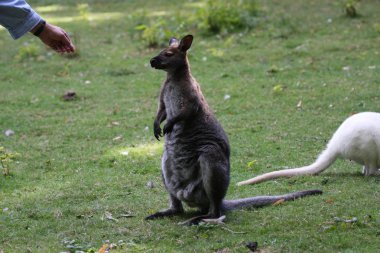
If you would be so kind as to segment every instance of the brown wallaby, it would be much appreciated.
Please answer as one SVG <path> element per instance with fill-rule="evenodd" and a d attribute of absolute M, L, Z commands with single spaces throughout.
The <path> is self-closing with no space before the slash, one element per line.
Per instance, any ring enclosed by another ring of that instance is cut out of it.
<path fill-rule="evenodd" d="M 154 134 L 157 139 L 163 135 L 159 124 L 166 120 L 163 130 L 165 137 L 165 143 L 162 161 L 162 173 L 164 184 L 170 196 L 170 207 L 166 210 L 150 215 L 145 219 L 151 219 L 184 213 L 182 201 L 192 207 L 197 207 L 204 215 L 189 220 L 186 224 L 196 224 L 205 219 L 219 218 L 223 212 L 234 209 L 246 207 L 259 207 L 271 204 L 279 200 L 291 200 L 308 195 L 321 194 L 321 190 L 313 190 L 297 192 L 278 196 L 261 196 L 235 200 L 224 200 L 229 184 L 230 178 L 229 174 L 230 168 L 230 149 L 227 136 L 210 109 L 200 89 L 199 85 L 191 74 L 186 52 L 191 46 L 193 39 L 193 35 L 187 35 L 180 41 L 174 38 L 170 40 L 169 47 L 160 52 L 158 56 L 151 59 L 150 63 L 153 68 L 167 71 L 167 77 L 161 89 L 158 110 L 154 123 Z"/>

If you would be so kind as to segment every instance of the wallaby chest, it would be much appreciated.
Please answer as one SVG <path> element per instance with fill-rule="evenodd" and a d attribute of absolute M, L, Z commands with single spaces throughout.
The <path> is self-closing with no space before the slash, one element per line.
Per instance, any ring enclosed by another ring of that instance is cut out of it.
<path fill-rule="evenodd" d="M 179 83 L 174 81 L 169 80 L 165 83 L 162 91 L 163 93 L 163 98 L 165 105 L 167 116 L 168 119 L 172 118 L 177 115 L 180 114 L 181 110 L 186 104 L 186 95 L 183 87 L 181 87 Z"/>

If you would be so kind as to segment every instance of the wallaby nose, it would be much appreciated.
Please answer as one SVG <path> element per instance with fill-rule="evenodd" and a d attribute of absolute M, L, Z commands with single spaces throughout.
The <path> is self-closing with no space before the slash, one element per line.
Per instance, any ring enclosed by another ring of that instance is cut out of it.
<path fill-rule="evenodd" d="M 155 67 L 156 66 L 158 61 L 157 60 L 156 58 L 152 58 L 150 61 L 151 67 Z"/>

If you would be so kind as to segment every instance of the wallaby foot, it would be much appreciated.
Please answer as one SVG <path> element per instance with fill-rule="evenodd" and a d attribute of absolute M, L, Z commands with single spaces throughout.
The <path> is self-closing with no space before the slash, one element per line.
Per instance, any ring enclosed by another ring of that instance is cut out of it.
<path fill-rule="evenodd" d="M 373 175 L 377 176 L 380 175 L 380 172 L 378 168 L 375 167 L 377 166 L 373 167 L 367 166 L 363 166 L 363 170 L 362 172 L 364 176 L 369 176 Z"/>
<path fill-rule="evenodd" d="M 169 208 L 169 209 L 162 211 L 160 211 L 146 217 L 145 216 L 145 220 L 151 220 L 161 218 L 173 216 L 178 215 L 184 213 L 184 210 L 182 209 L 175 209 Z"/>

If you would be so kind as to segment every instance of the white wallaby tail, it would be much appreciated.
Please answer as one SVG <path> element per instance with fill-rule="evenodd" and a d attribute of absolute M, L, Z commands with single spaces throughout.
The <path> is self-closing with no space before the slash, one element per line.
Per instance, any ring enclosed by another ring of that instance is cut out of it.
<path fill-rule="evenodd" d="M 301 175 L 312 175 L 317 174 L 328 168 L 337 158 L 338 154 L 333 147 L 329 147 L 329 144 L 328 147 L 325 151 L 323 151 L 316 161 L 312 164 L 308 166 L 300 167 L 301 168 L 288 169 L 266 173 L 262 175 L 252 178 L 248 180 L 239 182 L 238 185 L 241 186 L 241 185 L 254 184 L 262 182 L 281 177 L 289 177 Z"/>

